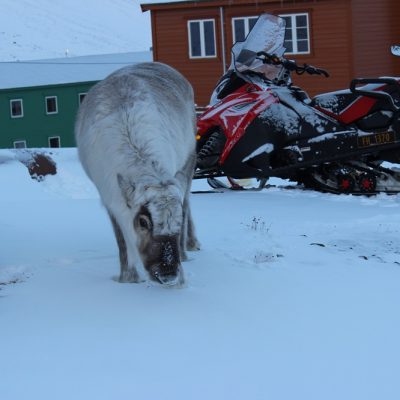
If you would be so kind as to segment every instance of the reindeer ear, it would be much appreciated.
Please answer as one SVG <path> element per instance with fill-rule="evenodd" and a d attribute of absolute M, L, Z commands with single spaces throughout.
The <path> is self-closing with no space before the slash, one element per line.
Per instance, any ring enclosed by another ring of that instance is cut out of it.
<path fill-rule="evenodd" d="M 175 175 L 175 177 L 179 182 L 179 183 L 185 187 L 186 187 L 187 183 L 191 181 L 195 171 L 196 158 L 195 154 L 189 156 L 181 170 L 178 170 Z"/>
<path fill-rule="evenodd" d="M 131 208 L 131 206 L 135 189 L 135 185 L 128 179 L 124 177 L 120 174 L 118 172 L 117 176 L 117 180 L 123 196 L 125 200 L 128 207 Z"/>
<path fill-rule="evenodd" d="M 178 186 L 184 191 L 186 183 L 187 183 L 187 177 L 183 171 L 178 171 L 175 175 L 175 181 Z"/>

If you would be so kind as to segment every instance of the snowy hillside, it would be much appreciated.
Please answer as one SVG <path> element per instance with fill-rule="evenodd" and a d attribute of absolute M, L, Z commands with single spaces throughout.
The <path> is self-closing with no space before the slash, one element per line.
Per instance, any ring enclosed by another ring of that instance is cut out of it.
<path fill-rule="evenodd" d="M 46 177 L 41 183 L 30 179 L 26 169 L 9 150 L 0 150 L 0 223 L 1 239 L 0 266 L 0 398 L 6 400 L 89 400 L 131 399 L 146 400 L 295 400 L 396 400 L 400 398 L 399 362 L 400 356 L 400 196 L 378 195 L 369 198 L 274 187 L 258 192 L 241 192 L 193 194 L 191 200 L 202 250 L 190 254 L 191 259 L 183 264 L 188 284 L 183 289 L 167 289 L 144 282 L 140 284 L 121 284 L 112 279 L 118 274 L 118 254 L 111 227 L 95 190 L 82 171 L 74 149 L 60 149 L 52 153 L 58 168 L 58 175 Z M 205 182 L 195 181 L 193 189 L 205 188 Z"/>
<path fill-rule="evenodd" d="M 0 0 L 0 61 L 25 60 L 64 57 L 65 55 L 74 56 L 139 51 L 148 51 L 151 46 L 150 13 L 142 13 L 139 0 L 17 0 Z"/>

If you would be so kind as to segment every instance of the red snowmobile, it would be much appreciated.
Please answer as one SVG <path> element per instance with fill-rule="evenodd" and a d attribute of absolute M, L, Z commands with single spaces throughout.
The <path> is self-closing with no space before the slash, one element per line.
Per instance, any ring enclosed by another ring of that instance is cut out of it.
<path fill-rule="evenodd" d="M 268 178 L 272 176 L 289 179 L 318 190 L 340 193 L 353 193 L 400 192 L 400 171 L 388 168 L 384 162 L 400 163 L 400 78 L 389 77 L 369 79 L 353 79 L 349 89 L 318 95 L 312 99 L 301 89 L 291 83 L 291 73 L 329 76 L 325 70 L 305 64 L 299 66 L 295 61 L 284 58 L 284 47 L 285 21 L 280 17 L 262 14 L 244 42 L 237 42 L 232 49 L 232 63 L 230 69 L 219 81 L 212 95 L 210 105 L 198 119 L 197 149 L 198 159 L 195 178 L 206 178 L 212 187 L 226 186 L 217 177 L 227 176 L 232 183 L 234 178 L 258 178 L 260 188 L 264 187 Z M 397 48 L 393 45 L 391 53 L 396 54 Z M 241 187 L 233 183 L 233 188 Z"/>

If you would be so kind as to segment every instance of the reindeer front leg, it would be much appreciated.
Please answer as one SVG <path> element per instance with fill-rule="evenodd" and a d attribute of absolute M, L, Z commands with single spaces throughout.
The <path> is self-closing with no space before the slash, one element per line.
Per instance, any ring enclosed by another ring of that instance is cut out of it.
<path fill-rule="evenodd" d="M 135 266 L 134 260 L 135 258 L 135 254 L 133 254 L 131 249 L 128 250 L 127 242 L 124 238 L 128 236 L 123 231 L 115 216 L 109 211 L 108 212 L 111 220 L 119 250 L 120 268 L 120 273 L 119 282 L 124 283 L 137 283 L 141 281 L 140 277 Z"/>

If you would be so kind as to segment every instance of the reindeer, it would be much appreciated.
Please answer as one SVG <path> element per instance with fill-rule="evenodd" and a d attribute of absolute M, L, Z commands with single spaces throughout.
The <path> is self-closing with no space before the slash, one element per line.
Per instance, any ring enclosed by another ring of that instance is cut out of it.
<path fill-rule="evenodd" d="M 142 280 L 141 272 L 145 270 L 151 279 L 163 285 L 182 285 L 185 279 L 180 261 L 187 259 L 186 250 L 195 250 L 199 248 L 190 211 L 189 200 L 191 182 L 195 165 L 195 116 L 192 86 L 179 72 L 164 64 L 155 62 L 138 64 L 122 68 L 95 85 L 87 94 L 79 109 L 75 127 L 75 133 L 80 161 L 85 171 L 97 188 L 111 221 L 119 249 L 120 267 L 119 282 L 138 282 Z"/>

